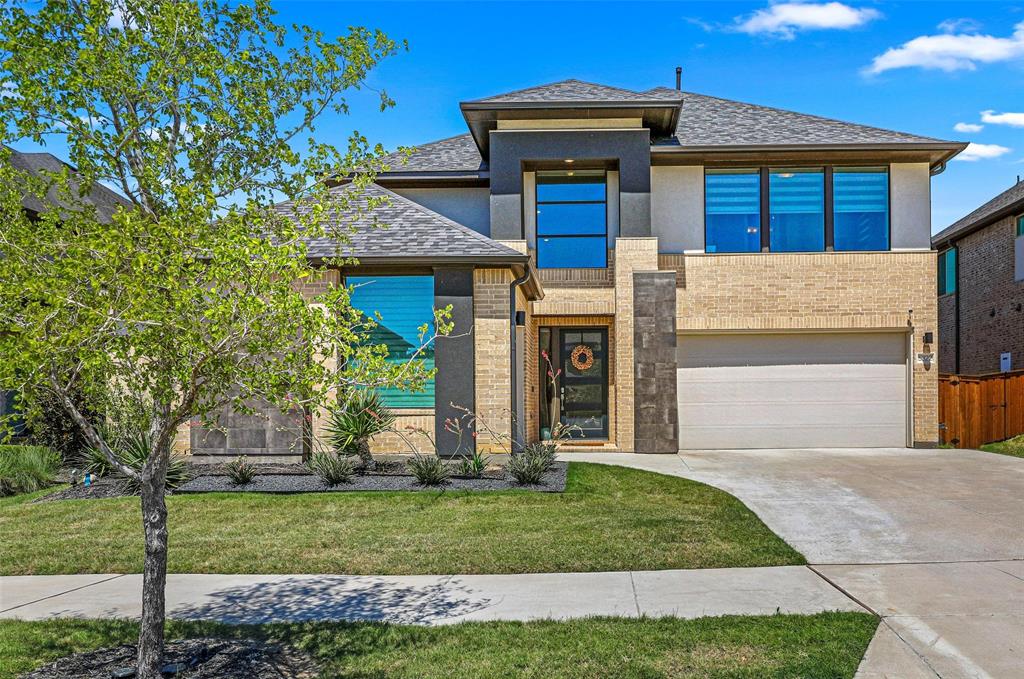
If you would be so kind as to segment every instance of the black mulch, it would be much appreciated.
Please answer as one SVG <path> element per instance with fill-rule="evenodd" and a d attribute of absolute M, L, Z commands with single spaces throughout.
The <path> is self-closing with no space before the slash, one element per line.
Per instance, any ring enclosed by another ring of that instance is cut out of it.
<path fill-rule="evenodd" d="M 130 495 L 116 481 L 105 479 L 100 479 L 87 486 L 81 483 L 69 487 L 63 490 L 45 495 L 35 500 L 35 502 L 46 502 L 64 500 L 116 498 Z"/>
<path fill-rule="evenodd" d="M 165 676 L 177 679 L 299 679 L 317 676 L 318 666 L 311 657 L 293 648 L 252 640 L 204 639 L 168 641 L 165 648 Z M 131 644 L 65 657 L 23 676 L 23 679 L 110 679 L 116 671 L 133 667 L 137 648 Z M 134 675 L 122 673 L 115 676 L 129 677 Z"/>
<path fill-rule="evenodd" d="M 215 492 L 256 492 L 281 494 L 315 492 L 465 490 L 483 491 L 521 489 L 545 492 L 563 492 L 566 486 L 567 464 L 559 462 L 544 476 L 542 484 L 520 486 L 507 474 L 482 478 L 470 478 L 454 476 L 444 485 L 431 487 L 419 485 L 412 475 L 395 473 L 369 473 L 356 475 L 347 483 L 329 487 L 317 476 L 309 474 L 273 474 L 256 476 L 251 483 L 240 486 L 234 485 L 227 477 L 219 475 L 208 475 L 195 478 L 177 489 L 176 494 Z"/>

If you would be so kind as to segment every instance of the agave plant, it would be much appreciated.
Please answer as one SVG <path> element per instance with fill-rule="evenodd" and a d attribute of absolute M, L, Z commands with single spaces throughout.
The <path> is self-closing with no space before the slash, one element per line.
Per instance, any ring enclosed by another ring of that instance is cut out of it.
<path fill-rule="evenodd" d="M 369 441 L 372 437 L 392 428 L 396 419 L 394 413 L 384 405 L 378 392 L 369 390 L 357 390 L 348 394 L 346 398 L 330 411 L 325 429 L 328 442 L 340 454 L 358 455 L 364 468 L 372 469 L 376 466 L 370 451 Z"/>

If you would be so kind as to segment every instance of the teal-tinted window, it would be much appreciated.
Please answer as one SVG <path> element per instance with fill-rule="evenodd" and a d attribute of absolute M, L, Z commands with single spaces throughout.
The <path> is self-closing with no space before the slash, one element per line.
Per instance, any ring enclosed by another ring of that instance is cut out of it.
<path fill-rule="evenodd" d="M 889 189 L 888 172 L 886 168 L 835 168 L 833 174 L 834 250 L 839 251 L 889 250 Z"/>
<path fill-rule="evenodd" d="M 824 251 L 824 171 L 820 168 L 772 168 L 769 175 L 770 250 L 774 252 L 815 252 Z"/>
<path fill-rule="evenodd" d="M 354 287 L 351 297 L 352 305 L 377 324 L 371 333 L 371 341 L 374 345 L 385 344 L 388 348 L 388 360 L 395 363 L 407 361 L 420 346 L 420 325 L 429 324 L 428 336 L 434 332 L 434 284 L 432 276 L 382 276 L 378 277 L 348 277 L 346 283 Z M 434 408 L 434 383 L 432 379 L 422 391 L 415 393 L 392 388 L 380 390 L 386 405 L 396 408 Z M 431 345 L 419 357 L 431 369 L 434 364 L 434 351 Z"/>
<path fill-rule="evenodd" d="M 957 284 L 956 265 L 957 252 L 956 248 L 950 248 L 939 254 L 938 262 L 938 294 L 943 295 L 956 292 Z"/>
<path fill-rule="evenodd" d="M 1016 236 L 1024 236 L 1024 215 L 1016 217 Z"/>
<path fill-rule="evenodd" d="M 707 169 L 705 177 L 705 251 L 710 253 L 721 252 L 760 252 L 760 174 L 758 170 Z"/>
<path fill-rule="evenodd" d="M 602 268 L 607 266 L 607 220 L 606 175 L 603 170 L 560 170 L 556 171 L 537 171 L 536 176 L 536 222 L 537 266 L 541 268 Z"/>

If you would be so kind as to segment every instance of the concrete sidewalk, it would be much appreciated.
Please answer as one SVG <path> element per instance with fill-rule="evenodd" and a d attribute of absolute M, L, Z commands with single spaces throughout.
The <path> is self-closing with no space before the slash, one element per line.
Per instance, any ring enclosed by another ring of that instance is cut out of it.
<path fill-rule="evenodd" d="M 670 616 L 689 618 L 734 614 L 815 613 L 825 611 L 860 611 L 864 609 L 805 566 L 780 567 L 589 573 L 432 576 L 234 575 L 174 574 L 167 576 L 167 612 L 172 618 L 217 620 L 233 624 L 317 620 L 363 620 L 434 625 L 486 620 L 566 619 L 593 616 L 659 617 Z M 76 576 L 9 576 L 0 578 L 0 617 L 36 620 L 58 617 L 110 618 L 140 616 L 141 575 L 80 575 Z"/>

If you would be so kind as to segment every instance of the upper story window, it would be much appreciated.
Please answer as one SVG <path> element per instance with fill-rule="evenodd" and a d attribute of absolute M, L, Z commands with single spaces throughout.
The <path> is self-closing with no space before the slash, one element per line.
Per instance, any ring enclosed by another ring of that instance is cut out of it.
<path fill-rule="evenodd" d="M 889 179 L 887 167 L 855 167 L 843 168 L 837 167 L 833 169 L 834 233 L 834 249 L 850 251 L 865 250 L 876 251 L 889 249 Z"/>
<path fill-rule="evenodd" d="M 602 268 L 607 266 L 607 178 L 604 170 L 554 170 L 536 172 L 536 205 L 537 267 L 542 268 Z"/>
<path fill-rule="evenodd" d="M 889 219 L 889 180 L 887 167 L 813 167 L 734 169 L 705 169 L 705 252 L 731 253 L 767 251 L 782 252 L 808 252 L 888 250 L 890 246 Z"/>
<path fill-rule="evenodd" d="M 957 248 L 949 248 L 939 254 L 938 261 L 938 293 L 940 296 L 956 292 L 957 288 Z"/>
<path fill-rule="evenodd" d="M 770 227 L 769 250 L 779 252 L 816 252 L 825 250 L 825 207 L 824 174 L 821 168 L 808 169 L 804 168 L 778 169 L 772 168 L 769 173 L 769 201 Z"/>
<path fill-rule="evenodd" d="M 369 333 L 369 342 L 375 345 L 386 345 L 388 350 L 387 362 L 392 363 L 403 363 L 412 358 L 421 344 L 420 327 L 428 324 L 428 336 L 434 333 L 434 281 L 432 276 L 347 276 L 346 284 L 352 286 L 351 305 L 376 325 Z M 384 404 L 394 408 L 434 408 L 434 381 L 432 377 L 418 393 L 396 388 L 383 388 L 379 390 Z M 428 370 L 434 367 L 434 347 L 430 344 L 418 357 Z"/>
<path fill-rule="evenodd" d="M 1016 236 L 1024 236 L 1024 215 L 1021 215 L 1016 218 Z"/>
<path fill-rule="evenodd" d="M 707 169 L 705 177 L 706 234 L 705 247 L 706 252 L 758 252 L 761 248 L 760 225 L 761 221 L 760 200 L 760 171 L 756 169 Z"/>

